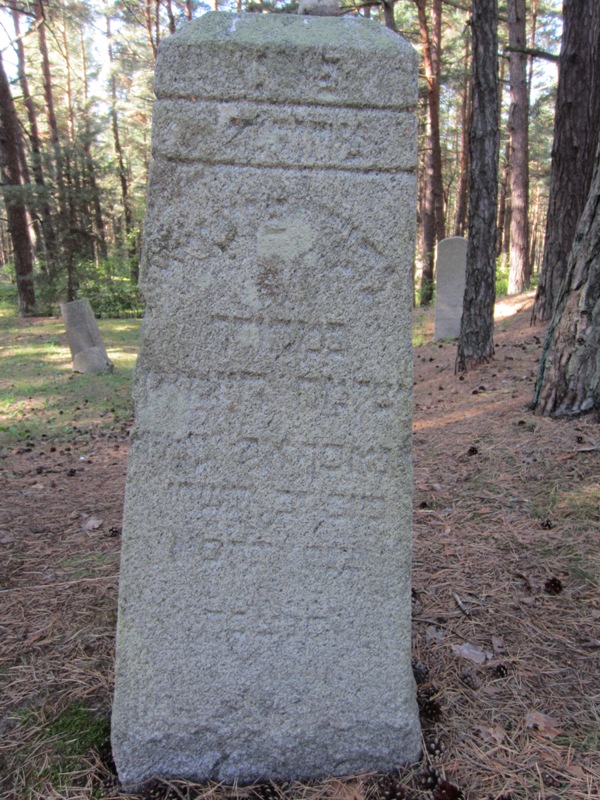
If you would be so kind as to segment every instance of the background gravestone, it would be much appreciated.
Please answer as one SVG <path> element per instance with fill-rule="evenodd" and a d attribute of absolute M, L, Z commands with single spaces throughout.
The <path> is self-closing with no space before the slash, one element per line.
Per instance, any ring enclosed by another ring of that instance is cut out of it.
<path fill-rule="evenodd" d="M 209 13 L 162 42 L 156 67 L 153 148 L 142 280 L 147 307 L 135 382 L 136 419 L 129 458 L 124 523 L 112 740 L 120 780 L 131 786 L 155 774 L 224 781 L 317 776 L 389 769 L 419 756 L 420 736 L 410 653 L 411 424 L 412 365 L 411 323 L 415 209 L 417 62 L 411 46 L 383 26 L 363 19 Z"/>
<path fill-rule="evenodd" d="M 96 374 L 104 372 L 112 372 L 114 366 L 109 358 L 103 342 L 102 336 L 88 298 L 83 298 L 78 300 L 60 303 L 61 313 L 64 322 L 73 361 L 73 369 L 77 372 Z"/>
<path fill-rule="evenodd" d="M 460 328 L 465 287 L 466 267 L 467 240 L 462 237 L 450 237 L 440 241 L 437 246 L 436 255 L 436 285 L 434 339 L 457 338 L 460 334 Z"/>

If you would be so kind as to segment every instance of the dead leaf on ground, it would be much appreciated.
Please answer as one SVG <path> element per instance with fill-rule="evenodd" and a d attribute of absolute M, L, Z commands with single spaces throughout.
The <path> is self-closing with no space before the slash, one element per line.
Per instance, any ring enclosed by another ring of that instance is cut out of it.
<path fill-rule="evenodd" d="M 498 724 L 490 726 L 478 725 L 473 727 L 481 736 L 484 741 L 493 741 L 498 744 L 500 744 L 504 741 L 505 735 L 505 730 L 501 725 Z"/>
<path fill-rule="evenodd" d="M 565 768 L 565 770 L 568 774 L 574 777 L 581 779 L 585 779 L 586 774 L 583 768 L 579 765 L 570 765 Z"/>
<path fill-rule="evenodd" d="M 548 715 L 537 711 L 529 711 L 526 716 L 525 719 L 527 727 L 534 729 L 541 733 L 545 738 L 554 739 L 562 732 L 557 726 L 557 721 Z"/>

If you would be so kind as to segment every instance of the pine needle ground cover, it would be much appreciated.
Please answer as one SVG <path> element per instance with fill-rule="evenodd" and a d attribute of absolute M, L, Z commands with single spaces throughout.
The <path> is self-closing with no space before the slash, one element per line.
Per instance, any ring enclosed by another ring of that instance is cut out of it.
<path fill-rule="evenodd" d="M 530 297 L 520 296 L 498 308 L 495 362 L 461 379 L 454 374 L 455 343 L 432 342 L 433 316 L 416 311 L 414 457 L 415 461 L 414 664 L 424 734 L 422 762 L 394 774 L 349 776 L 318 783 L 235 787 L 154 781 L 137 797 L 180 800 L 429 800 L 593 800 L 600 796 L 600 428 L 592 417 L 560 422 L 535 417 L 528 411 L 544 330 L 529 326 Z M 135 321 L 100 321 L 106 344 L 117 365 L 114 375 L 92 381 L 84 376 L 71 376 L 68 350 L 59 320 L 20 321 L 4 316 L 0 322 L 2 399 L 0 430 L 3 501 L 0 513 L 0 741 L 0 795 L 6 799 L 121 798 L 110 755 L 109 728 L 122 501 L 131 410 L 129 387 L 137 334 Z"/>

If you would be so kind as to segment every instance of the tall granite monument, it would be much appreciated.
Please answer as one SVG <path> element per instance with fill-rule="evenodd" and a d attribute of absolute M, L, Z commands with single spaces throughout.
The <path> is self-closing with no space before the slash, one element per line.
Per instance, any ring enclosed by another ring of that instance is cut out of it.
<path fill-rule="evenodd" d="M 282 15 L 208 13 L 161 43 L 156 70 L 152 165 L 145 226 L 142 286 L 147 308 L 135 380 L 136 421 L 131 440 L 125 507 L 112 739 L 120 780 L 130 787 L 153 775 L 234 781 L 319 776 L 388 769 L 418 757 L 420 736 L 410 654 L 411 458 L 411 320 L 415 206 L 417 63 L 412 47 L 382 25 L 363 19 Z"/>

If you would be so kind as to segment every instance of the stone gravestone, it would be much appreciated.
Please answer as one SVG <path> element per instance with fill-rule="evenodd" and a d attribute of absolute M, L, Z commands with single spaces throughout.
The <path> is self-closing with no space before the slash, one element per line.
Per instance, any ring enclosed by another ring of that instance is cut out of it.
<path fill-rule="evenodd" d="M 462 237 L 450 237 L 440 241 L 437 246 L 436 257 L 436 286 L 434 339 L 457 338 L 460 334 L 460 328 L 465 287 L 467 240 Z"/>
<path fill-rule="evenodd" d="M 364 19 L 209 13 L 162 42 L 156 67 L 152 165 L 145 232 L 142 284 L 147 307 L 135 381 L 136 419 L 129 458 L 124 523 L 112 740 L 120 781 L 131 787 L 153 775 L 241 782 L 389 769 L 419 756 L 420 736 L 410 653 L 411 426 L 411 271 L 415 233 L 416 57 L 410 45 L 381 25 Z"/>
<path fill-rule="evenodd" d="M 113 371 L 113 364 L 109 358 L 89 300 L 84 298 L 74 301 L 60 303 L 61 313 L 65 326 L 69 345 L 73 361 L 73 371 L 94 374 Z"/>

